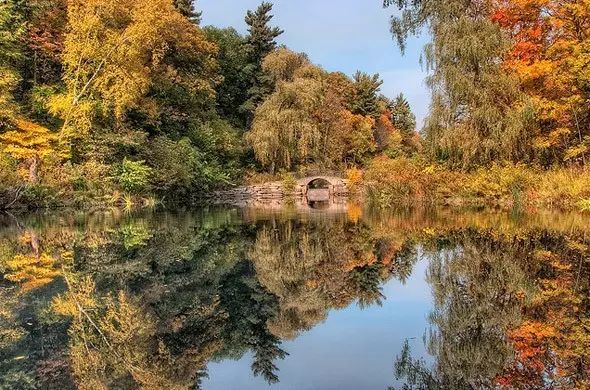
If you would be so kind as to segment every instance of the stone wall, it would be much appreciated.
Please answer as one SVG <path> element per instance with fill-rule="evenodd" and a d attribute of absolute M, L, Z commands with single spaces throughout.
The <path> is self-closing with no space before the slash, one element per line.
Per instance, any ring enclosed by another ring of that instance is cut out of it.
<path fill-rule="evenodd" d="M 301 199 L 305 199 L 307 191 L 307 184 L 312 181 L 318 178 L 322 178 L 330 183 L 329 190 L 332 198 L 348 197 L 347 181 L 339 178 L 334 178 L 312 177 L 297 180 L 295 187 L 291 190 L 286 190 L 284 186 L 283 182 L 273 182 L 256 185 L 238 187 L 222 191 L 216 191 L 206 197 L 210 202 L 220 204 L 232 204 L 247 205 L 253 203 L 259 204 L 266 202 L 272 203 L 281 202 L 284 200 Z"/>

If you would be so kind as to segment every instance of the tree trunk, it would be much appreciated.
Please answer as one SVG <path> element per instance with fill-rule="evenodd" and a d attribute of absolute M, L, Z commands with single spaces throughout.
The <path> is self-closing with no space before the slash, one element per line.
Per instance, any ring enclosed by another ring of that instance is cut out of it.
<path fill-rule="evenodd" d="M 29 174 L 29 179 L 30 183 L 35 184 L 38 182 L 38 166 L 39 162 L 37 156 L 35 156 L 30 159 Z"/>

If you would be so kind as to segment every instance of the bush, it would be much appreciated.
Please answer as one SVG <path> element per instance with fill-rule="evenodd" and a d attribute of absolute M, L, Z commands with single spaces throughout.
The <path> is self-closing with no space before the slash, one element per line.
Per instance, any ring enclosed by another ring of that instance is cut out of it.
<path fill-rule="evenodd" d="M 124 157 L 118 177 L 118 182 L 125 191 L 136 194 L 145 190 L 148 185 L 151 172 L 151 168 L 147 166 L 143 160 L 137 161 L 131 161 Z"/>
<path fill-rule="evenodd" d="M 148 149 L 145 154 L 150 162 L 152 169 L 150 181 L 154 189 L 159 192 L 174 193 L 179 194 L 190 190 L 194 183 L 199 157 L 196 151 L 192 146 L 190 140 L 185 138 L 179 141 L 173 141 L 166 137 L 162 136 L 154 139 L 150 144 Z"/>
<path fill-rule="evenodd" d="M 421 171 L 420 167 L 413 161 L 404 157 L 396 159 L 392 159 L 387 157 L 378 157 L 369 164 L 366 174 L 366 180 L 369 199 L 376 204 L 383 207 L 391 206 L 396 203 L 407 203 L 424 198 L 424 189 L 422 184 Z"/>
<path fill-rule="evenodd" d="M 287 194 L 292 194 L 295 190 L 297 184 L 297 180 L 295 178 L 292 173 L 286 172 L 282 172 L 281 175 L 281 179 L 283 191 Z"/>

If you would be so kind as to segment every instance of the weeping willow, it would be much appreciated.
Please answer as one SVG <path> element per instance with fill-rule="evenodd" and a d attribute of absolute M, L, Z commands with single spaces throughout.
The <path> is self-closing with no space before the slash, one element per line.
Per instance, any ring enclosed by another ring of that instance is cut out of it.
<path fill-rule="evenodd" d="M 528 131 L 533 122 L 534 114 L 530 105 L 519 89 L 517 80 L 502 69 L 501 61 L 508 48 L 509 40 L 489 17 L 493 4 L 488 0 L 385 0 L 384 6 L 397 5 L 402 15 L 391 19 L 391 32 L 403 52 L 408 36 L 421 33 L 425 27 L 433 39 L 425 46 L 423 60 L 429 73 L 426 83 L 432 94 L 430 110 L 423 129 L 424 138 L 433 157 L 447 161 L 453 165 L 467 168 L 500 160 L 522 160 L 530 156 Z"/>
<path fill-rule="evenodd" d="M 278 169 L 290 169 L 297 163 L 304 162 L 311 158 L 321 141 L 321 132 L 314 115 L 322 100 L 322 81 L 305 73 L 304 77 L 296 77 L 292 82 L 283 82 L 278 85 L 276 91 L 257 109 L 254 122 L 251 130 L 247 137 L 260 163 L 273 172 Z"/>

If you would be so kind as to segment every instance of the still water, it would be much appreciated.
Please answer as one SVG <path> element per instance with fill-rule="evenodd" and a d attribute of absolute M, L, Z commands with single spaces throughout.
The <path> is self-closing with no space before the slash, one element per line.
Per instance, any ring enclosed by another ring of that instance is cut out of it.
<path fill-rule="evenodd" d="M 0 215 L 0 389 L 257 389 L 581 389 L 590 387 L 590 216 L 578 213 L 430 210 L 375 211 L 353 205 L 336 209 L 320 210 L 222 208 L 126 215 L 120 212 Z"/>

